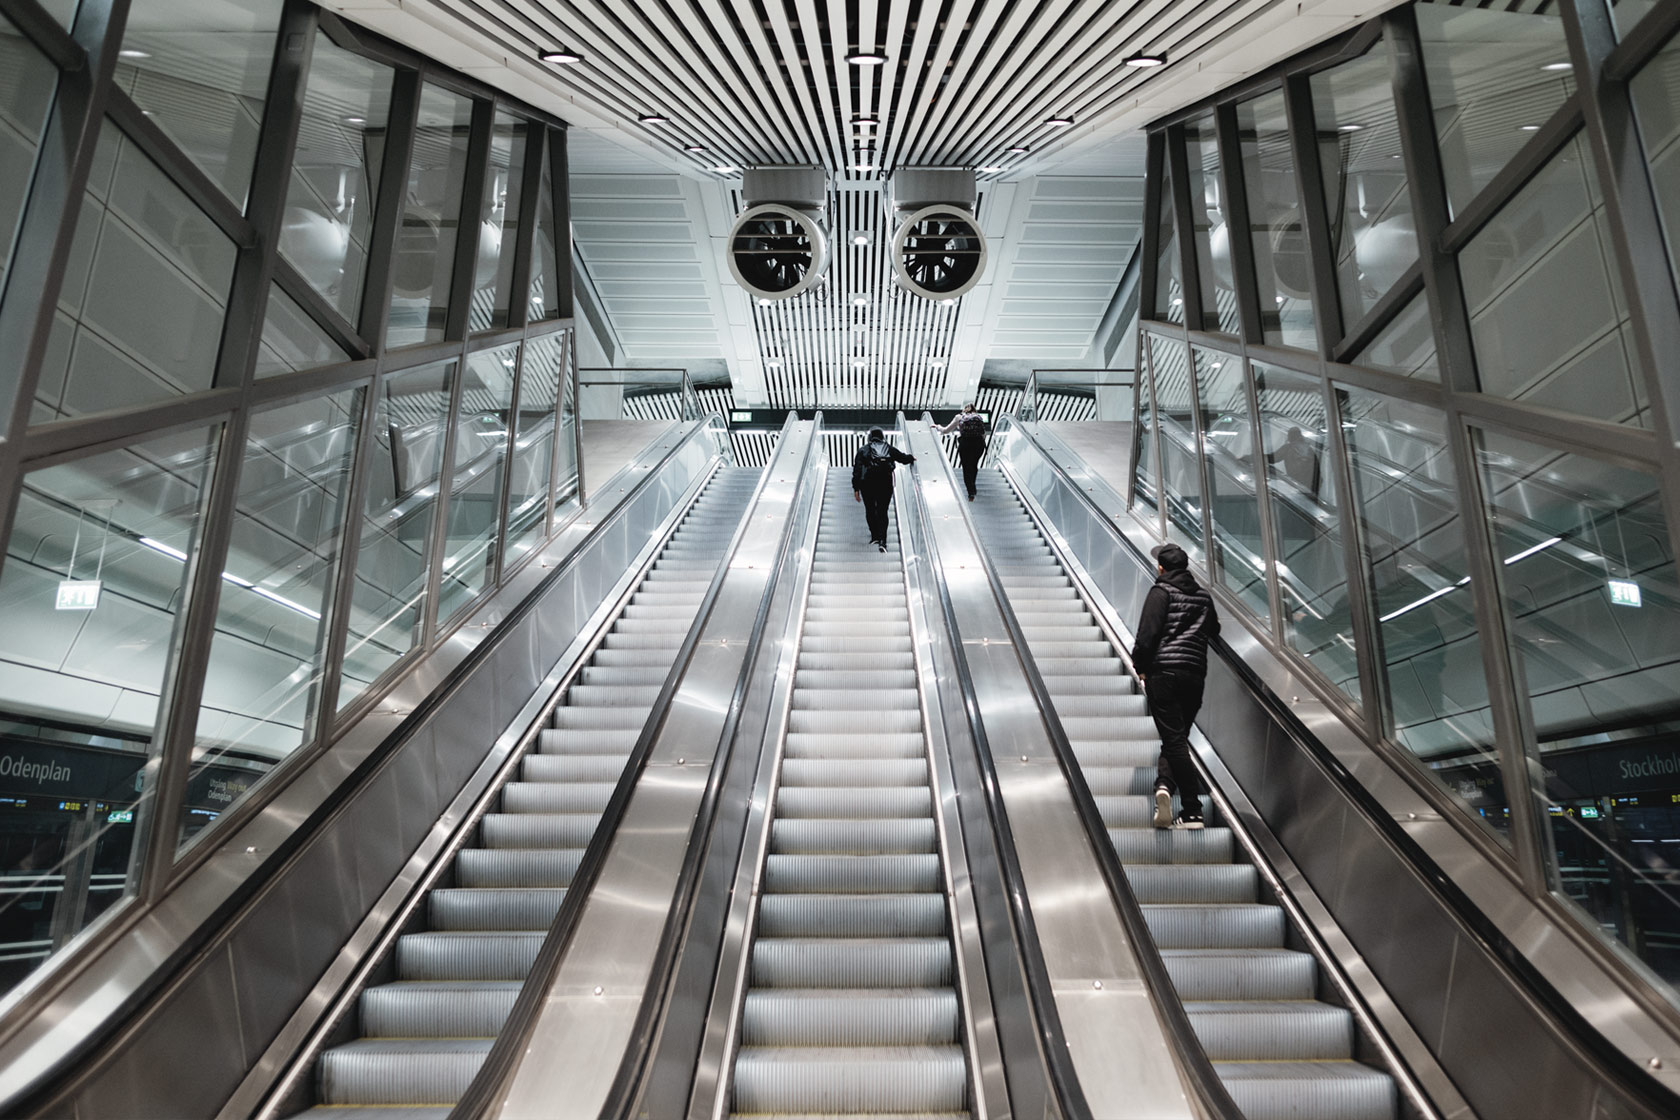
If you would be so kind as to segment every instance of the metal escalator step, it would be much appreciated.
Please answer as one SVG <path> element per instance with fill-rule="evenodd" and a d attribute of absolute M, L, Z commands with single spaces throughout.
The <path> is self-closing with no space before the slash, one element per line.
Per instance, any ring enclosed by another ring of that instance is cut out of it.
<path fill-rule="evenodd" d="M 820 691 L 851 690 L 870 692 L 891 690 L 906 691 L 915 696 L 916 676 L 913 669 L 818 670 L 801 668 L 796 671 L 795 689 Z"/>
<path fill-rule="evenodd" d="M 808 607 L 804 615 L 808 630 L 813 623 L 827 624 L 832 623 L 905 624 L 907 633 L 907 609 L 903 603 L 892 606 L 851 607 Z"/>
<path fill-rule="evenodd" d="M 1243 904 L 1146 904 L 1140 907 L 1159 948 L 1279 948 L 1284 945 L 1285 919 L 1281 907 L 1255 903 Z"/>
<path fill-rule="evenodd" d="M 1111 656 L 1112 651 L 1107 642 L 1098 640 L 1063 641 L 1029 641 L 1029 652 L 1036 658 L 1042 657 L 1053 658 L 1091 658 Z"/>
<path fill-rule="evenodd" d="M 786 736 L 784 754 L 786 759 L 910 758 L 921 759 L 925 758 L 926 744 L 920 731 L 877 735 L 833 735 L 813 733 L 794 733 Z"/>
<path fill-rule="evenodd" d="M 458 851 L 455 861 L 456 878 L 460 886 L 469 888 L 566 887 L 571 884 L 582 855 L 582 847 L 551 849 L 475 848 Z"/>
<path fill-rule="evenodd" d="M 824 819 L 789 819 L 779 816 L 771 825 L 771 851 L 780 854 L 846 853 L 859 854 L 920 854 L 935 852 L 935 825 L 930 817 L 886 820 Z"/>
<path fill-rule="evenodd" d="M 591 660 L 592 664 L 607 666 L 658 666 L 668 672 L 674 660 L 676 647 L 612 648 L 603 646 L 597 649 Z"/>
<path fill-rule="evenodd" d="M 932 812 L 931 792 L 925 787 L 795 788 L 779 789 L 776 799 L 776 812 L 779 817 L 798 818 L 814 817 L 852 819 L 926 817 Z"/>
<path fill-rule="evenodd" d="M 848 610 L 860 608 L 893 608 L 902 613 L 906 610 L 906 600 L 902 593 L 898 594 L 832 590 L 828 591 L 812 591 L 807 600 L 807 609 L 839 609 Z"/>
<path fill-rule="evenodd" d="M 667 665 L 673 660 L 683 637 L 683 632 L 637 632 L 614 629 L 607 634 L 603 641 L 603 648 L 609 650 L 622 650 L 637 649 L 662 651 L 666 656 Z"/>
<path fill-rule="evenodd" d="M 487 814 L 481 819 L 480 838 L 482 846 L 489 848 L 510 849 L 581 848 L 588 844 L 600 821 L 599 811 L 578 813 L 508 813 Z"/>
<path fill-rule="evenodd" d="M 1057 690 L 1055 682 L 1049 682 L 1053 705 L 1059 716 L 1064 720 L 1094 718 L 1121 723 L 1129 718 L 1149 718 L 1146 705 L 1139 706 L 1132 696 L 1120 693 L 1117 689 L 1106 694 L 1093 690 L 1083 691 Z"/>
<path fill-rule="evenodd" d="M 1129 677 L 1123 676 L 1123 664 L 1116 656 L 1097 657 L 1071 657 L 1067 658 L 1035 657 L 1035 661 L 1042 675 L 1048 680 L 1090 679 L 1097 676 L 1119 676 L 1128 689 L 1133 687 Z"/>
<path fill-rule="evenodd" d="M 1186 1001 L 1184 1007 L 1210 1059 L 1217 1061 L 1329 1061 L 1350 1059 L 1353 1055 L 1354 1031 L 1352 1016 L 1347 1009 L 1318 1002 L 1274 1001 Z"/>
<path fill-rule="evenodd" d="M 928 779 L 927 765 L 923 759 L 877 759 L 784 759 L 781 775 L 782 788 L 811 787 L 926 786 Z"/>
<path fill-rule="evenodd" d="M 1109 836 L 1121 863 L 1229 863 L 1233 856 L 1233 841 L 1229 829 L 1210 827 L 1200 830 L 1154 829 L 1110 829 Z"/>
<path fill-rule="evenodd" d="M 616 782 L 509 782 L 503 787 L 501 805 L 503 813 L 531 813 L 562 814 L 591 812 L 600 813 L 608 803 L 616 787 Z"/>
<path fill-rule="evenodd" d="M 1162 958 L 1181 998 L 1185 1000 L 1310 1000 L 1314 997 L 1316 982 L 1316 963 L 1309 954 L 1287 949 L 1181 949 L 1162 951 Z"/>
<path fill-rule="evenodd" d="M 802 645 L 797 658 L 798 672 L 817 671 L 905 671 L 914 669 L 914 657 L 907 642 L 897 649 L 854 652 L 827 652 Z"/>
<path fill-rule="evenodd" d="M 1094 795 L 1093 800 L 1107 829 L 1139 829 L 1152 827 L 1153 803 L 1150 797 L 1127 794 L 1123 795 Z M 1090 772 L 1086 770 L 1086 778 L 1090 777 Z"/>
<path fill-rule="evenodd" d="M 318 1106 L 297 1114 L 294 1120 L 447 1120 L 453 1109 L 453 1105 L 424 1106 L 420 1105 L 402 1106 L 388 1106 L 363 1107 L 349 1106 Z"/>
<path fill-rule="evenodd" d="M 1218 1062 L 1215 1068 L 1246 1120 L 1394 1120 L 1398 1107 L 1397 1089 L 1389 1075 L 1352 1061 L 1331 1062 Z"/>
<path fill-rule="evenodd" d="M 537 752 L 546 755 L 580 754 L 587 755 L 615 755 L 627 759 L 640 734 L 641 728 L 565 728 L 544 730 L 538 735 Z"/>
<path fill-rule="evenodd" d="M 1127 740 L 1109 742 L 1087 741 L 1072 743 L 1075 755 L 1083 768 L 1121 767 L 1142 768 L 1155 766 L 1160 755 L 1160 745 L 1158 741 L 1144 740 Z"/>
<path fill-rule="evenodd" d="M 801 733 L 857 734 L 872 735 L 913 732 L 921 730 L 921 716 L 919 710 L 913 709 L 878 711 L 874 710 L 832 710 L 794 709 L 789 714 L 789 732 Z"/>
<path fill-rule="evenodd" d="M 533 754 L 526 755 L 520 765 L 520 781 L 528 783 L 583 782 L 588 783 L 616 783 L 627 764 L 627 755 L 622 753 L 604 754 Z"/>
<path fill-rule="evenodd" d="M 772 989 L 748 993 L 744 1003 L 741 1029 L 744 1046 L 901 1046 L 953 1044 L 958 1041 L 959 1011 L 955 992 L 949 989 L 909 989 L 863 992 L 850 989 Z"/>
<path fill-rule="evenodd" d="M 1084 777 L 1093 794 L 1099 796 L 1138 796 L 1147 797 L 1151 795 L 1158 776 L 1157 767 L 1152 760 L 1149 764 L 1134 766 L 1081 766 Z M 1158 756 L 1159 746 L 1158 740 L 1154 745 Z"/>
<path fill-rule="evenodd" d="M 1257 898 L 1259 875 L 1253 866 L 1245 863 L 1221 864 L 1131 864 L 1124 869 L 1139 903 L 1253 903 Z"/>
<path fill-rule="evenodd" d="M 328 1105 L 445 1104 L 459 1100 L 490 1049 L 491 1039 L 363 1039 L 324 1051 L 318 1066 L 320 1099 Z"/>
<path fill-rule="evenodd" d="M 1102 631 L 1093 624 L 1047 624 L 1021 627 L 1030 647 L 1041 641 L 1048 642 L 1101 642 Z"/>
<path fill-rule="evenodd" d="M 1068 738 L 1073 741 L 1116 741 L 1139 740 L 1152 741 L 1158 744 L 1160 740 L 1152 718 L 1146 715 L 1139 716 L 1069 717 L 1062 720 Z"/>
<path fill-rule="evenodd" d="M 807 633 L 801 638 L 800 653 L 801 659 L 811 654 L 831 653 L 836 654 L 898 654 L 911 655 L 911 645 L 907 635 L 868 634 L 847 636 L 829 635 L 818 636 Z"/>
<path fill-rule="evenodd" d="M 777 938 L 903 938 L 934 937 L 944 934 L 947 929 L 945 899 L 941 893 L 909 894 L 766 894 L 759 903 L 758 922 L 759 936 Z"/>
<path fill-rule="evenodd" d="M 836 1112 L 931 1112 L 960 1110 L 966 1101 L 967 1067 L 962 1048 L 953 1046 L 743 1048 L 737 1055 L 734 1082 L 734 1108 L 737 1113 Z"/>
<path fill-rule="evenodd" d="M 561 707 L 554 712 L 555 728 L 563 729 L 640 730 L 647 720 L 649 714 L 647 705 L 638 708 L 597 707 Z"/>
<path fill-rule="evenodd" d="M 815 712 L 851 714 L 852 709 L 867 707 L 871 713 L 900 712 L 919 712 L 919 695 L 914 688 L 897 688 L 875 692 L 860 692 L 847 689 L 820 689 L 797 686 L 792 695 L 793 712 Z"/>
<path fill-rule="evenodd" d="M 839 637 L 909 637 L 909 625 L 906 619 L 895 620 L 865 621 L 845 620 L 807 621 L 805 632 L 806 638 Z"/>
<path fill-rule="evenodd" d="M 493 1038 L 500 1031 L 523 984 L 516 982 L 408 982 L 378 985 L 365 990 L 358 1001 L 363 1035 L 372 1038 L 415 1038 L 424 1037 Z"/>
<path fill-rule="evenodd" d="M 1058 711 L 1066 711 L 1063 702 L 1071 698 L 1099 697 L 1108 704 L 1121 700 L 1118 710 L 1085 713 L 1068 711 L 1067 714 L 1109 714 L 1126 716 L 1147 715 L 1147 699 L 1131 691 L 1130 680 L 1117 674 L 1097 674 L 1082 676 L 1056 676 L 1045 673 L 1041 667 L 1045 682 Z"/>
<path fill-rule="evenodd" d="M 651 685 L 657 687 L 663 684 L 669 673 L 668 668 L 656 666 L 626 666 L 622 667 L 595 665 L 590 665 L 582 671 L 580 678 L 585 685 Z"/>
<path fill-rule="evenodd" d="M 637 709 L 644 722 L 649 708 L 656 702 L 660 689 L 660 683 L 637 685 L 598 685 L 576 684 L 569 689 L 565 701 L 568 707 L 583 708 L 621 707 Z M 682 630 L 688 630 L 686 623 Z"/>
<path fill-rule="evenodd" d="M 440 932 L 476 931 L 546 931 L 552 923 L 567 892 L 562 888 L 435 888 L 426 896 L 431 927 Z"/>
<path fill-rule="evenodd" d="M 939 858 L 936 854 L 835 855 L 831 854 L 772 854 L 767 857 L 764 890 L 771 892 L 811 893 L 907 893 L 936 892 L 942 889 Z"/>
<path fill-rule="evenodd" d="M 692 618 L 644 618 L 620 617 L 614 624 L 611 635 L 660 635 L 678 639 L 687 633 L 692 623 Z"/>

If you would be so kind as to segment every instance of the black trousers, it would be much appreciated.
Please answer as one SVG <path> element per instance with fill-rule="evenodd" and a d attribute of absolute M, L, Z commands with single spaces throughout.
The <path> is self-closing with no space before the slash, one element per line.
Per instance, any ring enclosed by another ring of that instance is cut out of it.
<path fill-rule="evenodd" d="M 978 465 L 987 448 L 983 441 L 958 440 L 957 450 L 962 470 L 963 478 L 969 498 L 975 497 Z"/>
<path fill-rule="evenodd" d="M 888 527 L 888 515 L 893 495 L 890 480 L 886 486 L 873 486 L 867 483 L 861 492 L 867 521 L 872 541 L 886 542 Z"/>
<path fill-rule="evenodd" d="M 1201 816 L 1201 783 L 1191 758 L 1188 736 L 1203 699 L 1204 678 L 1194 675 L 1161 671 L 1148 674 L 1146 689 L 1151 714 L 1162 742 L 1156 782 L 1180 794 L 1182 813 L 1191 816 Z"/>

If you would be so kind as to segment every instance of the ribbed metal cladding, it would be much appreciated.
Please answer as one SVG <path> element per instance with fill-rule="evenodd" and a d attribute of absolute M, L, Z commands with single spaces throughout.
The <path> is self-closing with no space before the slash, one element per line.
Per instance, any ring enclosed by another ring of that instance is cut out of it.
<path fill-rule="evenodd" d="M 444 1116 L 470 1082 L 498 1033 L 563 899 L 654 702 L 757 481 L 758 472 L 737 470 L 714 475 L 572 688 L 515 778 L 501 789 L 499 807 L 481 820 L 476 843 L 457 852 L 451 885 L 432 889 L 422 912 L 427 928 L 399 937 L 392 962 L 396 981 L 364 989 L 358 1005 L 362 1038 L 323 1052 L 316 1071 L 319 1106 L 306 1115 L 355 1116 L 350 1107 L 385 1118 Z"/>
<path fill-rule="evenodd" d="M 1233 834 L 1215 821 L 1199 830 L 1153 828 L 1153 793 L 1159 744 L 1147 703 L 1106 641 L 1050 548 L 1000 472 L 985 470 L 973 511 L 981 539 L 996 566 L 1024 635 L 1180 998 L 1221 1078 L 1249 1120 L 1322 1117 L 1337 1120 L 1397 1120 L 1398 1094 L 1389 1074 L 1354 1061 L 1354 1028 L 1347 1010 L 1316 1001 L 1317 965 L 1310 955 L 1287 948 L 1287 923 L 1281 907 L 1259 901 L 1259 879 L 1254 867 L 1237 861 Z"/>
<path fill-rule="evenodd" d="M 962 1040 L 942 864 L 937 843 L 901 565 L 892 533 L 885 551 L 868 542 L 861 509 L 852 501 L 848 471 L 830 471 L 818 535 L 780 778 L 774 801 L 732 1084 L 733 1114 L 793 1117 L 945 1117 L 966 1115 L 968 1072 Z"/>

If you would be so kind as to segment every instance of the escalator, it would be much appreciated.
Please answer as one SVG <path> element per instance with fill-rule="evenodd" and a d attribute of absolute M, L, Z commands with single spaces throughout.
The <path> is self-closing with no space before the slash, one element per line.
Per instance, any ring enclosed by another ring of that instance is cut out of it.
<path fill-rule="evenodd" d="M 936 833 L 927 744 L 895 523 L 884 555 L 870 544 L 845 471 L 830 470 L 826 485 L 770 830 L 733 1066 L 730 1108 L 733 1115 L 955 1117 L 969 1115 L 969 1065 L 957 993 L 946 877 Z"/>
<path fill-rule="evenodd" d="M 1397 1087 L 1389 1074 L 1356 1060 L 1357 1032 L 1350 1011 L 1315 999 L 1321 982 L 1313 955 L 1293 949 L 1283 908 L 1263 899 L 1257 870 L 1238 856 L 1231 830 L 1210 818 L 1206 829 L 1157 829 L 1152 826 L 1152 794 L 1159 740 L 1140 691 L 1048 543 L 999 470 L 988 470 L 971 510 L 978 537 L 985 545 L 1126 875 L 1197 1035 L 1232 1098 L 1250 1120 L 1290 1117 L 1333 1117 L 1337 1120 L 1396 1120 L 1400 1115 Z"/>
<path fill-rule="evenodd" d="M 498 808 L 483 815 L 474 844 L 459 851 L 446 878 L 430 892 L 421 909 L 424 927 L 400 936 L 387 972 L 393 979 L 361 991 L 351 1040 L 324 1050 L 317 1063 L 313 1116 L 388 1116 L 397 1105 L 413 1116 L 445 1116 L 473 1078 L 506 1018 L 611 796 L 760 477 L 757 470 L 722 469 L 715 474 L 685 515 L 521 765 L 517 779 L 503 787 Z"/>

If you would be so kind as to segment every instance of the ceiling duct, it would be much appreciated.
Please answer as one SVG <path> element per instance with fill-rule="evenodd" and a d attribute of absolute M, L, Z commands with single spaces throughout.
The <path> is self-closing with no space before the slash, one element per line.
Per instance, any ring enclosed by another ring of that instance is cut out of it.
<path fill-rule="evenodd" d="M 894 172 L 889 185 L 890 204 L 898 230 L 893 238 L 892 263 L 899 283 L 914 294 L 930 300 L 955 300 L 977 286 L 984 273 L 988 247 L 976 219 L 977 192 L 974 171 L 967 169 L 927 168 L 904 168 Z"/>
<path fill-rule="evenodd" d="M 746 207 L 731 228 L 728 243 L 728 265 L 736 281 L 752 296 L 763 301 L 792 298 L 824 282 L 829 261 L 829 243 L 823 224 L 827 201 L 827 175 L 820 167 L 748 168 L 744 173 L 742 195 Z"/>

